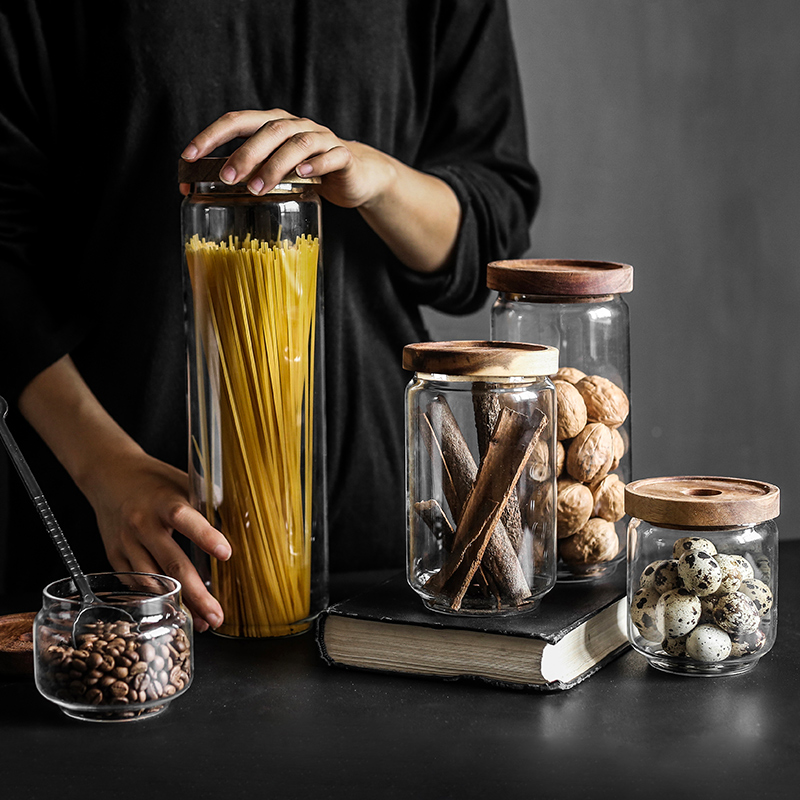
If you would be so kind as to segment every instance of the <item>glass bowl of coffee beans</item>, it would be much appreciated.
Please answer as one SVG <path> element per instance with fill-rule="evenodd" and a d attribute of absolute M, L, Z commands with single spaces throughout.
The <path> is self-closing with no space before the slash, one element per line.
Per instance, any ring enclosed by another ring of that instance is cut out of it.
<path fill-rule="evenodd" d="M 192 623 L 190 615 L 182 603 L 180 582 L 166 576 L 143 573 L 103 573 L 87 575 L 91 588 L 103 602 L 120 607 L 131 615 L 135 622 L 100 619 L 73 638 L 73 624 L 81 608 L 80 594 L 70 578 L 50 583 L 43 591 L 43 605 L 34 622 L 34 661 L 36 686 L 42 695 L 59 706 L 68 716 L 82 720 L 111 722 L 140 720 L 158 715 L 189 688 L 193 675 Z"/>

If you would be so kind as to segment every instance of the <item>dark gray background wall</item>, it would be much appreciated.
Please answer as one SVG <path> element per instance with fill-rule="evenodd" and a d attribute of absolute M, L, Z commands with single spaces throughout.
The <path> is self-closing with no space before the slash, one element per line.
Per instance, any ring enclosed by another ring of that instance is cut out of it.
<path fill-rule="evenodd" d="M 634 291 L 627 297 L 631 310 L 634 477 L 679 474 L 712 474 L 752 478 L 776 483 L 782 490 L 781 538 L 799 538 L 797 493 L 800 474 L 800 360 L 798 326 L 800 288 L 800 2 L 786 0 L 511 0 L 512 21 L 525 98 L 531 154 L 543 182 L 543 201 L 533 228 L 529 256 L 619 260 L 634 265 Z M 480 313 L 460 319 L 427 314 L 434 339 L 487 337 L 489 306 Z"/>

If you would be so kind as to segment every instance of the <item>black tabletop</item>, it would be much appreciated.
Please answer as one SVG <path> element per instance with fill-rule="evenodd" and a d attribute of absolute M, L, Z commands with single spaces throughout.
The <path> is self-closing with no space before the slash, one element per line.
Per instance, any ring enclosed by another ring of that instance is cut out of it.
<path fill-rule="evenodd" d="M 324 665 L 312 634 L 281 640 L 229 640 L 206 633 L 195 638 L 196 674 L 193 686 L 160 716 L 139 722 L 109 725 L 72 721 L 37 693 L 32 679 L 0 679 L 0 798 L 171 798 L 176 797 L 363 798 L 722 798 L 795 797 L 800 783 L 800 634 L 799 541 L 781 545 L 778 638 L 774 647 L 748 675 L 723 678 L 685 678 L 659 673 L 631 650 L 576 687 L 563 692 L 535 693 L 502 689 L 471 681 L 446 681 L 353 671 Z M 338 578 L 332 586 L 337 597 L 353 588 L 353 580 Z"/>

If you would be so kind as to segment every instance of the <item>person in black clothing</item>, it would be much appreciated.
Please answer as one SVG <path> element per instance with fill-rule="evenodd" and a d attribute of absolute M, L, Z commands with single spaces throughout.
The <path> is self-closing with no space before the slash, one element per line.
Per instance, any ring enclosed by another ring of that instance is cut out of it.
<path fill-rule="evenodd" d="M 330 552 L 333 571 L 402 566 L 405 551 L 403 391 L 409 377 L 401 368 L 402 345 L 429 338 L 418 309 L 424 304 L 455 315 L 479 309 L 487 297 L 485 263 L 522 255 L 540 189 L 527 155 L 521 98 L 505 3 L 498 0 L 399 0 L 391 3 L 257 0 L 107 4 L 18 2 L 0 5 L 0 272 L 0 393 L 13 405 L 9 421 L 86 570 L 113 568 L 165 572 L 179 578 L 200 630 L 220 624 L 221 609 L 202 584 L 180 544 L 187 539 L 224 559 L 230 546 L 188 503 L 185 354 L 176 156 L 227 155 L 227 165 L 257 193 L 267 190 L 283 171 L 322 176 Z M 7 477 L 4 591 L 34 590 L 64 574 L 21 487 Z"/>

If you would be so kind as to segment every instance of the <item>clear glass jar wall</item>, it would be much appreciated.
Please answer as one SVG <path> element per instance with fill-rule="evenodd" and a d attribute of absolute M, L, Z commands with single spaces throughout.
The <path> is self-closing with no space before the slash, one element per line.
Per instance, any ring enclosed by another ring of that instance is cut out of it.
<path fill-rule="evenodd" d="M 518 367 L 522 375 L 491 374 L 497 368 L 487 363 L 484 370 L 468 355 L 462 364 L 448 357 L 482 349 L 491 363 L 501 351 L 491 343 L 435 343 L 406 347 L 404 365 L 416 373 L 407 390 L 407 581 L 430 609 L 448 613 L 513 613 L 533 609 L 555 583 L 555 515 L 553 503 L 555 484 L 554 389 L 547 377 L 532 374 L 532 368 Z M 535 357 L 557 364 L 557 352 L 550 348 L 533 349 Z"/>
<path fill-rule="evenodd" d="M 204 579 L 223 607 L 225 622 L 216 632 L 235 637 L 283 636 L 303 632 L 327 603 L 327 526 L 325 476 L 323 298 L 320 256 L 320 207 L 313 181 L 290 180 L 258 198 L 242 187 L 196 177 L 182 207 L 187 306 L 190 438 L 189 466 L 192 502 L 231 541 L 233 554 L 229 562 L 220 562 L 195 548 L 193 557 Z"/>
<path fill-rule="evenodd" d="M 80 594 L 70 579 L 62 579 L 44 588 L 42 608 L 34 619 L 34 666 L 36 687 L 42 695 L 56 704 L 69 716 L 83 720 L 109 722 L 136 720 L 157 715 L 189 688 L 194 674 L 191 617 L 182 604 L 180 583 L 168 577 L 138 573 L 106 573 L 87 576 L 91 589 L 105 602 L 123 609 L 132 616 L 134 622 L 98 622 L 73 642 L 73 625 L 82 607 Z"/>
<path fill-rule="evenodd" d="M 654 668 L 679 674 L 709 676 L 738 674 L 750 671 L 773 646 L 777 633 L 778 527 L 774 518 L 779 512 L 777 487 L 752 481 L 725 478 L 683 477 L 637 481 L 628 486 L 627 501 L 631 516 L 628 539 L 628 635 L 633 646 Z M 637 514 L 648 515 L 657 521 L 642 520 Z"/>
<path fill-rule="evenodd" d="M 488 266 L 488 285 L 499 292 L 491 313 L 490 338 L 497 341 L 534 342 L 558 347 L 560 368 L 553 378 L 557 392 L 558 417 L 557 448 L 558 476 L 557 493 L 559 580 L 582 581 L 600 578 L 617 568 L 624 561 L 626 526 L 624 515 L 624 487 L 632 478 L 630 396 L 630 327 L 628 307 L 623 295 L 632 289 L 632 267 L 623 264 L 568 260 L 524 260 L 496 262 Z M 612 527 L 617 541 L 611 541 Z"/>

